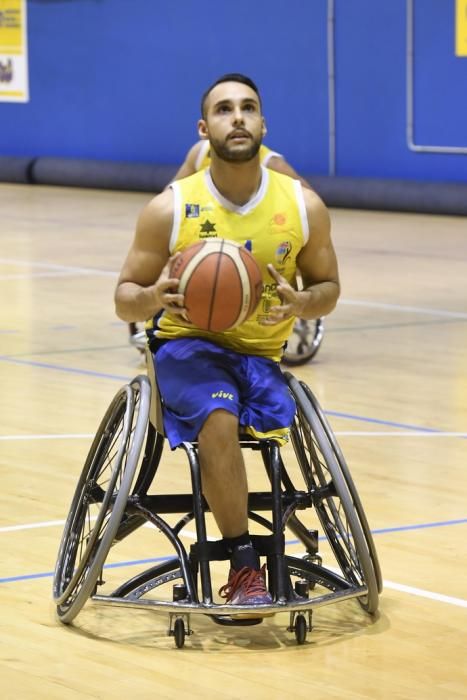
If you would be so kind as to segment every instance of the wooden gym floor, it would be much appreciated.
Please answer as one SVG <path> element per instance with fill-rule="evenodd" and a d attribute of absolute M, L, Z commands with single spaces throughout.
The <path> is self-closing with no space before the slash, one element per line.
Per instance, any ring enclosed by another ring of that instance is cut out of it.
<path fill-rule="evenodd" d="M 114 315 L 112 296 L 117 273 L 129 245 L 136 217 L 149 195 L 73 189 L 0 185 L 0 408 L 0 454 L 2 503 L 0 520 L 1 698 L 6 699 L 157 698 L 278 699 L 283 697 L 350 700 L 467 698 L 465 651 L 467 647 L 467 222 L 465 218 L 340 210 L 332 210 L 333 236 L 341 267 L 342 298 L 336 311 L 327 319 L 323 344 L 315 360 L 294 372 L 307 381 L 323 405 L 350 466 L 375 538 L 385 582 L 378 615 L 370 619 L 353 601 L 318 609 L 314 615 L 314 629 L 302 647 L 286 629 L 289 617 L 279 614 L 258 626 L 244 629 L 219 627 L 203 616 L 191 617 L 195 633 L 179 651 L 168 636 L 166 615 L 88 604 L 70 628 L 57 622 L 51 597 L 52 574 L 64 520 L 93 433 L 118 386 L 145 369 L 136 350 L 128 345 L 126 327 Z M 167 554 L 167 545 L 148 531 L 132 550 L 126 541 L 120 560 L 130 577 L 134 559 Z M 174 490 L 186 483 L 187 472 L 180 454 L 168 455 L 167 485 Z"/>

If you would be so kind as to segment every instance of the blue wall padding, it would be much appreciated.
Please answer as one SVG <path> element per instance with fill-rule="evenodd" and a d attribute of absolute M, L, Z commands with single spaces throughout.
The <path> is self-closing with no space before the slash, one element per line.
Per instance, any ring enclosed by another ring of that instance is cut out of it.
<path fill-rule="evenodd" d="M 327 0 L 238 0 L 234 3 L 214 1 L 110 0 L 28 1 L 28 48 L 30 101 L 26 103 L 0 102 L 0 153 L 4 156 L 30 156 L 146 163 L 180 163 L 197 136 L 200 97 L 205 88 L 223 72 L 238 71 L 252 75 L 261 89 L 268 132 L 265 143 L 285 155 L 298 172 L 366 178 L 467 182 L 467 153 L 414 152 L 408 145 L 407 98 L 407 0 L 335 0 L 335 91 L 329 89 Z M 414 141 L 420 145 L 467 148 L 467 57 L 455 56 L 454 0 L 414 0 Z M 329 96 L 335 94 L 335 171 L 333 167 Z"/>
<path fill-rule="evenodd" d="M 77 159 L 49 158 L 37 158 L 33 165 L 32 172 L 33 183 L 41 184 L 106 189 L 160 192 L 176 173 L 177 166 L 162 165 L 139 163 L 120 163 L 112 161 Z"/>
<path fill-rule="evenodd" d="M 467 184 L 443 182 L 432 182 L 391 179 L 375 179 L 344 177 L 310 176 L 306 178 L 328 206 L 391 211 L 399 211 L 467 216 Z"/>
<path fill-rule="evenodd" d="M 467 216 L 467 184 L 456 183 L 344 177 L 330 177 L 310 174 L 307 179 L 329 207 L 416 212 Z M 0 158 L 0 181 L 15 182 L 28 182 L 36 184 L 150 192 L 155 194 L 163 190 L 177 172 L 177 166 L 76 159 L 45 158 L 29 159 Z M 2 162 L 9 166 L 2 169 Z"/>
<path fill-rule="evenodd" d="M 33 157 L 16 157 L 0 156 L 0 182 L 21 183 L 32 183 L 31 173 L 31 169 L 33 162 Z"/>

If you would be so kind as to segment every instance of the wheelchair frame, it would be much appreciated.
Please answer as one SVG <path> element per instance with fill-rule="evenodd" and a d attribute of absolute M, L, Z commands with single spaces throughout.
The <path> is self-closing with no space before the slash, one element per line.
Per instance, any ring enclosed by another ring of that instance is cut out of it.
<path fill-rule="evenodd" d="M 221 625 L 249 625 L 261 623 L 264 616 L 286 611 L 290 614 L 289 629 L 301 645 L 312 628 L 312 612 L 322 606 L 353 598 L 371 615 L 377 611 L 382 579 L 375 547 L 363 508 L 344 458 L 317 400 L 305 383 L 285 371 L 285 377 L 298 408 L 291 429 L 291 442 L 305 488 L 297 488 L 283 462 L 280 447 L 274 440 L 256 440 L 241 436 L 240 447 L 259 451 L 271 486 L 271 492 L 249 493 L 249 518 L 266 529 L 268 535 L 252 535 L 252 541 L 259 554 L 267 558 L 268 577 L 273 603 L 268 605 L 237 605 L 214 602 L 209 562 L 229 559 L 223 540 L 208 541 L 205 514 L 209 509 L 202 495 L 200 470 L 196 443 L 182 443 L 190 468 L 192 493 L 147 495 L 161 461 L 165 439 L 151 411 L 151 382 L 146 376 L 138 376 L 118 391 L 99 426 L 77 485 L 61 540 L 54 576 L 53 594 L 59 620 L 70 624 L 89 598 L 100 603 L 152 608 L 169 614 L 169 634 L 174 636 L 176 647 L 183 647 L 186 634 L 191 634 L 190 618 L 191 614 L 204 614 Z M 126 538 L 147 522 L 152 523 L 173 545 L 175 556 L 153 566 L 121 584 L 109 595 L 98 594 L 104 565 L 111 546 Z M 318 551 L 318 532 L 304 525 L 296 512 L 313 507 L 340 570 L 324 566 Z M 287 526 L 305 547 L 305 556 L 285 554 L 285 533 Z M 197 541 L 187 550 L 180 538 L 181 531 L 191 520 L 195 521 Z M 165 584 L 173 584 L 172 601 L 143 597 Z M 162 516 L 168 514 L 184 514 L 172 528 Z M 91 521 L 91 507 L 98 507 L 97 517 Z M 269 519 L 259 513 L 269 511 Z"/>

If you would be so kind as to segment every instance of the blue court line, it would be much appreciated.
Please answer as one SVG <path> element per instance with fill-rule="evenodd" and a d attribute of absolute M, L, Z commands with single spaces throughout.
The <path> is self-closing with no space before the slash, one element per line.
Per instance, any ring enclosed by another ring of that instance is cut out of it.
<path fill-rule="evenodd" d="M 19 359 L 15 357 L 0 355 L 0 361 L 8 362 L 16 364 L 25 365 L 75 374 L 90 376 L 102 379 L 106 379 L 117 380 L 127 382 L 131 381 L 132 377 L 120 375 L 116 375 L 95 371 L 62 366 L 43 362 Z M 346 413 L 342 412 L 326 410 L 325 413 L 330 416 L 391 427 L 400 428 L 422 432 L 433 433 L 440 433 L 447 432 L 437 429 L 380 419 Z"/>
<path fill-rule="evenodd" d="M 403 428 L 420 432 L 433 433 L 442 433 L 447 431 L 437 429 L 419 426 L 411 424 L 402 423 L 381 419 L 367 417 L 335 411 L 326 410 L 325 414 L 330 416 L 375 424 L 398 428 Z"/>
<path fill-rule="evenodd" d="M 400 526 L 372 530 L 372 535 L 388 534 L 388 533 L 420 530 L 430 528 L 467 524 L 467 518 L 453 520 L 433 522 L 434 523 L 424 523 L 416 525 Z M 145 559 L 133 560 L 105 565 L 103 569 L 121 568 L 135 565 L 156 563 L 174 558 L 168 555 L 159 557 Z M 7 583 L 53 577 L 54 571 L 49 572 L 44 572 L 33 574 L 29 574 L 0 578 L 0 584 Z M 285 545 L 291 545 L 300 544 L 299 540 L 295 539 L 285 541 Z M 326 540 L 326 535 L 321 535 L 318 539 L 321 541 Z"/>
<path fill-rule="evenodd" d="M 0 356 L 0 361 L 13 363 L 14 364 L 27 365 L 46 369 L 50 369 L 68 373 L 91 376 L 98 378 L 117 380 L 126 382 L 131 381 L 130 377 L 126 376 L 109 374 L 95 371 L 75 368 L 34 361 L 26 360 L 21 360 L 13 357 L 5 356 Z"/>

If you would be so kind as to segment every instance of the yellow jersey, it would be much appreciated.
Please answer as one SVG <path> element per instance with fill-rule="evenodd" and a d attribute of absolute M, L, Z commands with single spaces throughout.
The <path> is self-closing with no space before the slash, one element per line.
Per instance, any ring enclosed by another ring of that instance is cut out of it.
<path fill-rule="evenodd" d="M 171 255 L 201 240 L 208 238 L 225 238 L 246 246 L 253 254 L 262 272 L 263 292 L 258 306 L 252 316 L 237 327 L 220 333 L 201 330 L 183 321 L 181 317 L 171 315 L 166 311 L 148 323 L 148 335 L 163 339 L 192 336 L 201 337 L 238 352 L 267 357 L 276 361 L 280 361 L 285 343 L 293 328 L 294 318 L 269 326 L 261 325 L 261 320 L 267 317 L 271 306 L 280 304 L 275 282 L 266 268 L 269 262 L 295 287 L 297 270 L 296 258 L 308 239 L 308 223 L 301 182 L 261 166 L 262 179 L 258 191 L 246 204 L 239 206 L 225 199 L 215 186 L 209 168 L 170 184 L 174 195 L 174 217 L 169 246 Z"/>
<path fill-rule="evenodd" d="M 200 142 L 201 146 L 196 158 L 195 165 L 196 171 L 202 170 L 209 166 L 211 161 L 210 154 L 210 144 L 208 140 L 204 140 Z M 273 151 L 266 146 L 261 144 L 259 151 L 260 163 L 265 166 L 267 166 L 267 164 L 272 157 L 283 157 L 278 152 Z"/>

